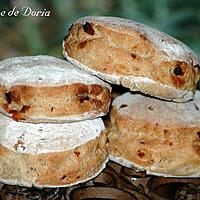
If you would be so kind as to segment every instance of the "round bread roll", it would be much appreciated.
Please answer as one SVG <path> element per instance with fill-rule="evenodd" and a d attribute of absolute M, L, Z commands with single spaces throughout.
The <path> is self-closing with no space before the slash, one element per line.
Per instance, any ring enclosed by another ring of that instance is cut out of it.
<path fill-rule="evenodd" d="M 144 93 L 164 99 L 171 100 L 179 102 L 183 102 L 193 98 L 193 94 L 199 77 L 199 71 L 200 67 L 197 57 L 193 51 L 181 42 L 164 33 L 158 31 L 145 25 L 130 20 L 113 17 L 103 17 L 89 16 L 77 20 L 70 29 L 68 34 L 63 43 L 63 54 L 67 59 L 81 68 L 113 84 L 120 84 L 125 87 L 129 88 L 133 91 L 140 91 Z"/>
<path fill-rule="evenodd" d="M 96 117 L 105 115 L 109 109 L 111 87 L 106 83 L 94 76 L 90 75 L 74 66 L 70 63 L 60 59 L 48 56 L 28 56 L 26 57 L 17 57 L 4 60 L 0 62 L 0 112 L 9 116 L 17 121 L 32 122 L 36 123 L 41 122 L 53 122 L 55 123 L 70 122 L 96 118 Z"/>
<path fill-rule="evenodd" d="M 110 159 L 128 167 L 136 167 L 141 170 L 146 170 L 147 174 L 159 175 L 169 177 L 200 177 L 200 97 L 200 91 L 196 92 L 195 101 L 191 101 L 186 103 L 179 103 L 163 101 L 137 94 L 126 93 L 118 97 L 113 101 L 111 113 L 111 127 L 108 132 Z"/>
<path fill-rule="evenodd" d="M 104 168 L 107 161 L 107 153 L 105 148 L 106 142 L 106 136 L 104 132 L 105 128 L 103 122 L 100 118 L 71 123 L 59 124 L 53 124 L 49 123 L 45 124 L 36 124 L 17 122 L 3 115 L 0 115 L 0 182 L 7 184 L 25 186 L 29 187 L 33 186 L 40 187 L 58 187 L 69 186 L 86 181 L 96 176 Z"/>

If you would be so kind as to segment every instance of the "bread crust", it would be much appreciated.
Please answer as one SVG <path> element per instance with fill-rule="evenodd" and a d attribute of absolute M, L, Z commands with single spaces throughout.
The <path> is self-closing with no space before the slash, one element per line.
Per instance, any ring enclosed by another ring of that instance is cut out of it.
<path fill-rule="evenodd" d="M 113 103 L 114 104 L 111 111 L 111 128 L 108 130 L 109 150 L 112 160 L 116 161 L 128 167 L 136 167 L 142 170 L 146 170 L 147 174 L 159 175 L 169 177 L 200 177 L 200 142 L 199 138 L 200 124 L 198 105 L 195 113 L 193 102 L 188 102 L 189 105 L 182 105 L 182 111 L 179 113 L 180 107 L 174 108 L 177 103 L 173 103 L 167 102 L 168 104 L 172 104 L 172 107 L 167 107 L 166 103 L 158 100 L 153 100 L 148 97 L 141 97 L 137 102 L 137 97 L 134 97 L 136 103 L 130 103 L 134 101 L 131 97 L 136 95 L 127 94 L 116 98 Z M 163 105 L 163 109 L 157 105 L 159 101 Z M 188 108 L 191 107 L 191 113 L 188 109 L 183 110 L 184 107 Z M 178 114 L 173 116 L 174 111 L 178 113 Z M 166 117 L 167 111 L 170 112 Z M 142 99 L 146 99 L 143 102 Z"/>
<path fill-rule="evenodd" d="M 134 91 L 140 91 L 147 94 L 165 99 L 181 102 L 186 101 L 193 98 L 193 92 L 195 89 L 197 81 L 199 78 L 199 67 L 193 67 L 200 65 L 197 57 L 193 51 L 181 42 L 165 34 L 139 23 L 129 20 L 112 17 L 95 17 L 90 16 L 79 19 L 75 22 L 69 31 L 68 35 L 63 42 L 63 54 L 68 60 L 74 63 L 79 67 L 111 83 L 120 84 Z M 175 74 L 174 72 L 175 68 L 181 69 L 182 73 L 177 75 L 177 69 Z"/>
<path fill-rule="evenodd" d="M 99 137 L 84 144 L 78 147 L 73 149 L 60 152 L 56 152 L 37 154 L 36 155 L 24 153 L 19 153 L 11 150 L 0 144 L 0 178 L 2 183 L 9 184 L 16 184 L 22 186 L 33 187 L 31 186 L 42 187 L 61 187 L 74 185 L 88 180 L 96 176 L 104 168 L 107 161 L 107 153 L 105 149 L 106 139 L 105 133 L 102 133 Z"/>
<path fill-rule="evenodd" d="M 13 119 L 17 121 L 32 122 L 36 123 L 41 122 L 52 122 L 57 123 L 70 122 L 96 118 L 96 117 L 105 115 L 109 110 L 110 100 L 111 98 L 109 89 L 100 85 L 94 84 L 87 85 L 79 83 L 76 83 L 68 85 L 53 87 L 36 87 L 24 85 L 20 85 L 14 86 L 8 89 L 4 86 L 0 86 L 0 111 Z"/>
<path fill-rule="evenodd" d="M 70 63 L 50 56 L 29 56 L 25 57 L 17 57 L 4 60 L 0 62 L 0 112 L 12 118 L 17 121 L 31 122 L 35 123 L 44 122 L 60 123 L 77 121 L 97 118 L 95 117 L 106 115 L 109 109 L 111 87 L 106 83 L 97 78 L 82 71 Z"/>

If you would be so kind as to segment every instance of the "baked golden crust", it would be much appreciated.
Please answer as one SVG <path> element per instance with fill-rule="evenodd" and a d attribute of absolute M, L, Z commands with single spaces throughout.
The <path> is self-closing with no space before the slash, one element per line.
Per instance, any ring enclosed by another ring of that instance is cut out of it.
<path fill-rule="evenodd" d="M 194 121 L 192 125 L 189 125 L 183 121 L 181 122 L 174 117 L 174 119 L 168 119 L 174 121 L 171 126 L 167 122 L 163 122 L 162 115 L 166 115 L 164 106 L 162 111 L 160 109 L 160 121 L 155 118 L 149 118 L 147 109 L 146 114 L 142 120 L 129 105 L 122 104 L 121 109 L 126 107 L 130 111 L 128 115 L 124 109 L 123 114 L 119 109 L 114 106 L 112 109 L 110 114 L 111 118 L 111 126 L 108 131 L 109 147 L 109 152 L 112 156 L 120 158 L 126 162 L 132 163 L 132 165 L 146 170 L 148 174 L 158 174 L 164 176 L 187 176 L 200 177 L 200 132 L 200 124 Z M 146 109 L 142 102 L 138 102 L 138 107 L 141 103 L 141 108 Z M 149 106 L 149 109 L 156 115 L 154 111 L 155 103 L 154 107 Z M 183 114 L 182 112 L 183 117 L 187 117 Z M 131 117 L 131 112 L 133 113 Z"/>
<path fill-rule="evenodd" d="M 34 122 L 55 122 L 57 123 L 67 121 L 78 121 L 82 117 L 86 119 L 104 115 L 108 112 L 109 108 L 110 100 L 110 93 L 109 89 L 100 85 L 94 84 L 89 85 L 78 83 L 74 83 L 68 85 L 52 87 L 38 87 L 23 85 L 17 85 L 12 87 L 8 89 L 4 86 L 0 86 L 0 107 L 4 113 L 10 116 L 15 120 L 19 121 Z"/>
<path fill-rule="evenodd" d="M 2 182 L 10 184 L 16 184 L 30 187 L 34 185 L 38 187 L 58 187 L 75 184 L 79 182 L 83 182 L 98 174 L 104 166 L 107 159 L 107 153 L 105 147 L 106 141 L 106 137 L 104 132 L 99 137 L 84 144 L 74 149 L 61 152 L 49 153 L 45 153 L 36 155 L 19 153 L 12 151 L 0 144 L 0 178 Z"/>
<path fill-rule="evenodd" d="M 138 90 L 153 96 L 157 96 L 166 99 L 176 99 L 181 98 L 179 92 L 182 91 L 191 91 L 195 90 L 197 79 L 198 81 L 198 69 L 193 67 L 194 63 L 197 59 L 195 55 L 180 42 L 163 33 L 153 30 L 149 27 L 129 20 L 127 23 L 124 19 L 108 17 L 86 17 L 76 21 L 70 30 L 63 44 L 65 55 L 75 59 L 86 66 L 85 70 L 97 75 L 110 82 L 120 84 L 133 90 Z M 163 43 L 162 48 L 158 45 L 154 44 L 153 39 L 157 40 L 160 39 L 160 43 Z M 175 89 L 177 94 L 172 94 L 172 89 Z M 145 78 L 139 80 L 133 79 L 136 77 Z M 149 84 L 145 77 L 151 80 Z M 152 85 L 157 88 L 152 91 Z M 168 51 L 171 51 L 172 55 L 168 55 Z M 162 49 L 165 44 L 166 51 Z M 182 58 L 178 58 L 179 54 L 181 54 Z M 137 85 L 138 81 L 142 83 Z M 109 79 L 107 75 L 111 75 Z"/>

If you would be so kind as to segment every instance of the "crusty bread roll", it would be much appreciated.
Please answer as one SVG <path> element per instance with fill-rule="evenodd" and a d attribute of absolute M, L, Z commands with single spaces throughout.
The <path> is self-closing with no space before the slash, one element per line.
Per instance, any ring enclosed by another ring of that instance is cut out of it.
<path fill-rule="evenodd" d="M 101 17 L 89 16 L 77 20 L 73 25 L 63 43 L 63 51 L 64 55 L 67 59 L 81 68 L 113 84 L 120 84 L 128 88 L 133 91 L 140 91 L 144 93 L 164 99 L 171 100 L 179 102 L 183 102 L 193 98 L 193 93 L 195 89 L 197 81 L 199 78 L 199 62 L 194 52 L 181 42 L 164 33 L 158 31 L 145 25 L 130 20 L 113 17 Z"/>
<path fill-rule="evenodd" d="M 107 160 L 107 153 L 105 148 L 106 138 L 104 131 L 105 128 L 103 122 L 100 118 L 71 123 L 59 124 L 36 124 L 17 122 L 3 115 L 0 115 L 0 181 L 7 184 L 15 184 L 23 186 L 52 187 L 70 186 L 90 179 L 98 174 L 104 167 Z"/>
<path fill-rule="evenodd" d="M 200 91 L 196 91 L 195 100 L 183 104 L 178 103 L 163 101 L 137 94 L 126 93 L 118 97 L 113 101 L 111 113 L 111 127 L 108 132 L 110 159 L 129 167 L 135 166 L 142 170 L 146 170 L 147 174 L 152 174 L 164 176 L 193 177 L 200 177 L 200 97 Z"/>
<path fill-rule="evenodd" d="M 76 121 L 88 119 L 93 119 L 99 116 L 105 115 L 109 109 L 111 87 L 96 77 L 88 74 L 69 63 L 63 60 L 48 56 L 29 56 L 25 57 L 19 57 L 7 59 L 0 62 L 0 112 L 9 116 L 18 121 L 31 122 L 37 123 L 40 122 L 51 122 L 58 123 Z"/>

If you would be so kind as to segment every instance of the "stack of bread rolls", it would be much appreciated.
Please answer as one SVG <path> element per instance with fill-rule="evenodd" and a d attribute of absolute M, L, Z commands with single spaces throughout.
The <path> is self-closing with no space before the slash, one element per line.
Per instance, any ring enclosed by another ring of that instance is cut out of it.
<path fill-rule="evenodd" d="M 105 126 L 100 116 L 106 115 L 109 109 L 111 87 L 107 84 L 96 77 L 88 74 L 83 71 L 76 68 L 70 63 L 63 60 L 48 56 L 28 56 L 22 57 L 11 58 L 0 62 L 0 72 L 1 76 L 0 81 L 0 94 L 1 98 L 0 103 L 0 109 L 1 113 L 0 118 L 0 178 L 3 183 L 14 184 L 25 186 L 51 187 L 68 186 L 88 180 L 97 175 L 104 167 L 107 160 Z"/>
<path fill-rule="evenodd" d="M 66 60 L 45 56 L 34 56 L 10 58 L 0 62 L 0 151 L 0 179 L 2 183 L 23 185 L 21 186 L 54 187 L 69 186 L 86 181 L 94 177 L 105 167 L 105 163 L 110 159 L 124 166 L 141 170 L 151 174 L 168 177 L 200 177 L 200 92 L 195 92 L 196 86 L 200 73 L 199 61 L 195 53 L 183 43 L 166 34 L 153 29 L 145 25 L 126 19 L 111 17 L 96 17 L 92 16 L 79 19 L 73 24 L 63 42 L 63 53 Z M 114 98 L 110 111 L 110 122 L 106 131 L 101 116 L 108 114 L 111 97 L 111 88 L 113 84 L 122 86 L 130 91 Z"/>
<path fill-rule="evenodd" d="M 65 58 L 80 68 L 89 72 L 112 84 L 116 84 L 124 86 L 132 91 L 117 97 L 113 101 L 110 114 L 111 124 L 108 130 L 108 149 L 111 159 L 123 165 L 130 167 L 136 167 L 142 170 L 146 170 L 148 174 L 153 174 L 165 176 L 177 176 L 182 177 L 187 176 L 200 177 L 200 93 L 195 91 L 197 82 L 200 74 L 200 67 L 198 59 L 196 55 L 191 49 L 181 42 L 164 33 L 158 31 L 147 26 L 130 20 L 112 17 L 96 17 L 91 16 L 78 19 L 72 26 L 63 44 L 64 54 Z"/>

